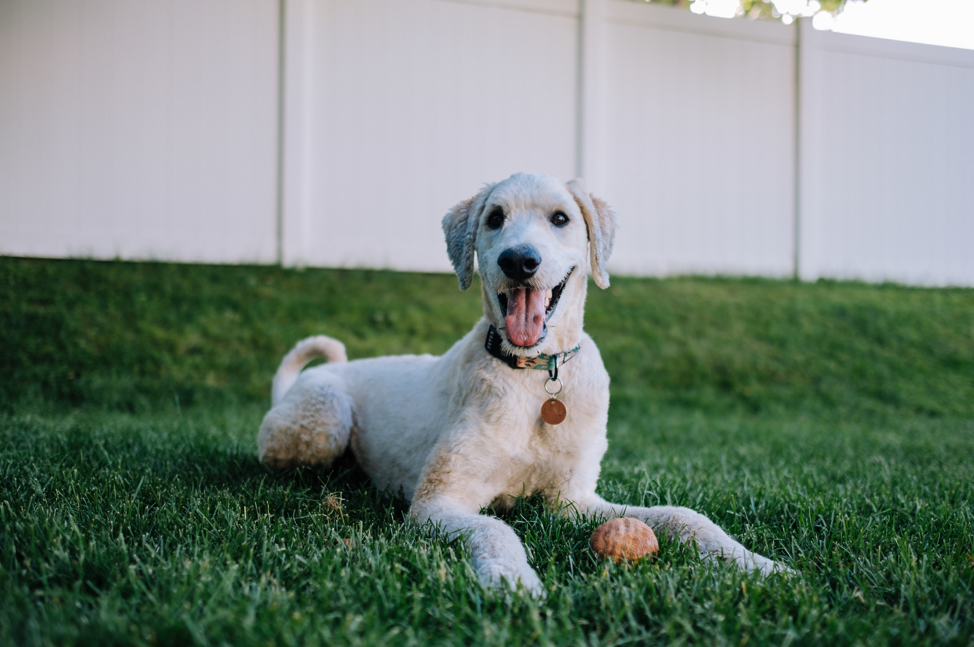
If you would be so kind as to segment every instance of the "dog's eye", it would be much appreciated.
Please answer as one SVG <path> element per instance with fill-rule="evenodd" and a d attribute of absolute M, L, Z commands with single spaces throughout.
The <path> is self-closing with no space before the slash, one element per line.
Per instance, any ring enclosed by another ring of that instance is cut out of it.
<path fill-rule="evenodd" d="M 503 210 L 499 208 L 495 208 L 489 215 L 486 222 L 488 228 L 494 230 L 499 229 L 503 224 L 505 218 Z"/>
<path fill-rule="evenodd" d="M 556 212 L 550 216 L 550 222 L 554 225 L 558 227 L 562 227 L 566 225 L 569 221 L 568 217 L 564 213 L 560 212 Z"/>

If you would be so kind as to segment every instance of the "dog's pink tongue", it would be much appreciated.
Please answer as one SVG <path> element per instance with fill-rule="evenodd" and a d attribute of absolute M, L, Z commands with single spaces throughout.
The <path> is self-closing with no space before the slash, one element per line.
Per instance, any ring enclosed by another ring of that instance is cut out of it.
<path fill-rule="evenodd" d="M 532 346 L 538 342 L 543 331 L 545 308 L 543 290 L 522 288 L 510 291 L 508 295 L 508 306 L 505 318 L 505 324 L 507 336 L 511 343 L 518 346 Z"/>

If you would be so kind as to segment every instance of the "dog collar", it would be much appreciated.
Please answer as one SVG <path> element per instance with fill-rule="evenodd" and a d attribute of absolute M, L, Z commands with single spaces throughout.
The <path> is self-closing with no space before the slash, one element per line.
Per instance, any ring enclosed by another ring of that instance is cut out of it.
<path fill-rule="evenodd" d="M 580 344 L 568 351 L 551 355 L 541 353 L 535 357 L 523 357 L 506 353 L 502 348 L 502 337 L 494 327 L 490 325 L 485 342 L 485 348 L 490 355 L 505 362 L 512 369 L 527 369 L 544 370 L 556 377 L 558 367 L 568 361 L 577 354 L 580 348 Z"/>

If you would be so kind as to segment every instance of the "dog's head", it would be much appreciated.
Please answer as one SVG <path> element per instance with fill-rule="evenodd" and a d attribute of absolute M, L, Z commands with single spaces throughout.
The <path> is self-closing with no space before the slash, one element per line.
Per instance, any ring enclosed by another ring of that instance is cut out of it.
<path fill-rule="evenodd" d="M 455 269 L 462 290 L 470 286 L 476 253 L 484 289 L 485 316 L 504 336 L 504 348 L 513 354 L 526 355 L 567 350 L 562 344 L 576 342 L 580 334 L 586 282 L 586 271 L 590 266 L 596 284 L 603 289 L 610 285 L 605 265 L 611 253 L 617 218 L 604 202 L 586 192 L 578 179 L 564 184 L 552 176 L 517 174 L 506 180 L 487 186 L 475 196 L 456 205 L 443 219 L 449 257 Z M 548 336 L 548 328 L 556 328 L 563 334 Z"/>

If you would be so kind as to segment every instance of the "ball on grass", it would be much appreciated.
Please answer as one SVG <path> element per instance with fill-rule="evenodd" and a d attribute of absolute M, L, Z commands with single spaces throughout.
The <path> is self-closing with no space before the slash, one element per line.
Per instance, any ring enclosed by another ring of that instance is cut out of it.
<path fill-rule="evenodd" d="M 590 546 L 596 553 L 610 558 L 617 563 L 624 560 L 635 561 L 646 556 L 651 556 L 658 552 L 659 546 L 657 539 L 652 529 L 642 521 L 631 518 L 618 518 L 607 522 L 598 527 L 593 533 L 590 540 Z"/>

